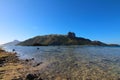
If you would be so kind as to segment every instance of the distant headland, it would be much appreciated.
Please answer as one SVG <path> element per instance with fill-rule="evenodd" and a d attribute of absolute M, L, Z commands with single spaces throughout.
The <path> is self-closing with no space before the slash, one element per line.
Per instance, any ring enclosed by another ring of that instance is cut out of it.
<path fill-rule="evenodd" d="M 103 46 L 120 46 L 120 45 L 116 44 L 107 44 L 100 41 L 92 41 L 92 40 L 81 37 L 76 37 L 75 33 L 73 32 L 68 32 L 68 34 L 66 35 L 62 35 L 54 34 L 41 36 L 37 36 L 24 41 L 19 43 L 18 45 L 25 46 L 53 46 L 58 45 L 56 46 L 61 45 L 88 45 Z"/>

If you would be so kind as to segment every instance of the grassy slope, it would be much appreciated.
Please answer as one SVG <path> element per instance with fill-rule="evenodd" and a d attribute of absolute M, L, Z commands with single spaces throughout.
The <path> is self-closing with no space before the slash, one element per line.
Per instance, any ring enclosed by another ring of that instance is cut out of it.
<path fill-rule="evenodd" d="M 66 35 L 47 35 L 45 36 L 37 36 L 33 38 L 31 38 L 18 44 L 18 45 L 27 46 L 32 46 L 37 45 L 42 46 L 46 45 L 44 46 L 51 45 L 87 45 L 91 44 L 91 41 L 89 39 L 74 37 L 76 38 L 70 38 Z"/>

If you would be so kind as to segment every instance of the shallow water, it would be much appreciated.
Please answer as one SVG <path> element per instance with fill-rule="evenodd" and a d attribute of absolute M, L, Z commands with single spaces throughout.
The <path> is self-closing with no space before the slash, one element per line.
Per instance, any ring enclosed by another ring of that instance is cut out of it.
<path fill-rule="evenodd" d="M 59 74 L 57 73 L 58 71 L 60 76 L 61 73 L 61 75 L 63 74 L 65 75 L 70 77 L 70 75 L 74 77 L 75 79 L 76 80 L 78 77 L 79 76 L 82 76 L 82 77 L 79 77 L 79 78 L 79 79 L 83 79 L 83 77 L 84 76 L 82 75 L 86 75 L 90 76 L 87 78 L 90 78 L 94 80 L 99 78 L 100 77 L 99 79 L 106 78 L 108 79 L 110 77 L 114 80 L 117 76 L 117 78 L 120 77 L 120 47 L 108 47 L 90 46 L 46 46 L 36 47 L 28 46 L 30 47 L 24 46 L 6 46 L 3 48 L 11 53 L 14 48 L 18 55 L 21 59 L 34 58 L 35 58 L 36 61 L 41 62 L 49 61 L 51 63 L 48 69 L 46 69 L 47 72 L 52 75 L 52 74 Z M 94 74 L 92 73 L 96 73 L 97 78 L 93 77 Z M 74 74 L 71 74 L 71 70 L 72 72 Z M 45 72 L 44 75 L 46 74 Z M 76 76 L 75 74 L 76 72 Z M 37 49 L 38 48 L 40 49 Z M 85 74 L 86 73 L 88 74 Z"/>
<path fill-rule="evenodd" d="M 34 58 L 38 60 L 40 59 L 40 56 L 44 56 L 44 59 L 46 54 L 50 56 L 49 57 L 53 56 L 57 54 L 58 55 L 65 54 L 74 53 L 75 56 L 76 54 L 79 55 L 79 54 L 87 58 L 87 57 L 91 60 L 93 60 L 97 58 L 104 58 L 111 59 L 112 56 L 112 59 L 119 59 L 120 57 L 120 47 L 107 47 L 91 46 L 43 46 L 39 47 L 25 46 L 4 46 L 4 48 L 6 51 L 13 52 L 12 50 L 15 49 L 15 53 L 16 51 L 20 57 L 20 58 L 24 59 L 29 58 Z M 37 49 L 38 48 L 40 49 Z"/>

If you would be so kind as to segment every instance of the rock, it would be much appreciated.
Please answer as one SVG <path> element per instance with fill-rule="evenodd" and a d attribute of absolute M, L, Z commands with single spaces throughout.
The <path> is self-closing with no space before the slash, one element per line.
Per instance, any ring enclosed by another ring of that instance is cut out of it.
<path fill-rule="evenodd" d="M 5 52 L 5 51 L 0 48 L 0 52 Z"/>
<path fill-rule="evenodd" d="M 40 62 L 35 65 L 32 67 L 36 67 L 42 64 L 44 62 Z"/>
<path fill-rule="evenodd" d="M 27 59 L 24 61 L 28 62 L 30 60 Z"/>
<path fill-rule="evenodd" d="M 75 38 L 76 36 L 75 37 L 75 33 L 71 32 L 68 32 L 68 37 L 71 38 Z"/>
<path fill-rule="evenodd" d="M 40 80 L 44 80 L 41 78 L 37 79 Z"/>
<path fill-rule="evenodd" d="M 44 80 L 42 78 L 35 74 L 29 74 L 27 75 L 25 80 Z"/>
<path fill-rule="evenodd" d="M 14 52 L 15 50 L 16 49 L 11 50 Z"/>
<path fill-rule="evenodd" d="M 25 80 L 33 80 L 38 77 L 34 74 L 29 74 L 27 75 Z"/>
<path fill-rule="evenodd" d="M 93 80 L 91 79 L 85 79 L 88 80 Z"/>
<path fill-rule="evenodd" d="M 119 80 L 120 80 L 120 78 L 116 79 Z"/>
<path fill-rule="evenodd" d="M 21 77 L 20 78 L 12 79 L 13 80 L 23 80 Z"/>
<path fill-rule="evenodd" d="M 36 59 L 32 58 L 30 60 L 32 61 Z"/>
<path fill-rule="evenodd" d="M 41 49 L 39 48 L 38 46 L 37 50 Z"/>
<path fill-rule="evenodd" d="M 26 62 L 33 61 L 35 59 L 33 58 L 29 59 L 25 59 Z"/>

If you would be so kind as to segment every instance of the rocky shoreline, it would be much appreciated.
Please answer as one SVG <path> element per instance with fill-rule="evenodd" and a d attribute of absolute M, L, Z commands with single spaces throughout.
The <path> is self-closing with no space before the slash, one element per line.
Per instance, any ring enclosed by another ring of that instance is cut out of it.
<path fill-rule="evenodd" d="M 13 53 L 7 52 L 5 51 L 0 49 L 0 80 L 120 80 L 120 74 L 113 71 L 112 73 L 112 70 L 114 70 L 114 67 L 107 65 L 108 63 L 109 65 L 109 61 L 107 59 L 107 64 L 105 62 L 97 61 L 96 62 L 88 61 L 85 59 L 83 58 L 86 58 L 82 56 L 82 53 L 80 56 L 76 55 L 73 54 L 75 53 L 58 54 L 60 55 L 56 54 L 52 55 L 53 59 L 52 57 L 51 60 L 46 61 L 42 62 L 37 62 L 33 59 L 35 58 L 23 60 L 19 59 L 19 57 L 15 54 L 17 53 Z"/>
<path fill-rule="evenodd" d="M 43 65 L 44 67 L 44 64 L 42 62 L 38 63 L 33 60 L 35 59 L 31 59 L 21 60 L 19 59 L 17 55 L 16 57 L 16 53 L 12 53 L 4 51 L 5 50 L 0 49 L 0 80 L 44 80 L 40 77 L 39 70 L 43 69 L 42 68 Z"/>

